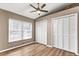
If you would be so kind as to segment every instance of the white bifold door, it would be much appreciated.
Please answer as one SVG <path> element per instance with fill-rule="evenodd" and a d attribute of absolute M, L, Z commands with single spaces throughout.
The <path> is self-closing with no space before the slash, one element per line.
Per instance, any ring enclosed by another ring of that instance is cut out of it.
<path fill-rule="evenodd" d="M 71 16 L 69 21 L 70 23 L 70 34 L 69 32 L 70 36 L 70 39 L 69 37 L 70 41 L 70 47 L 69 48 L 71 52 L 73 52 L 77 53 L 77 49 L 78 51 L 77 47 L 78 49 L 77 43 L 78 45 L 77 41 L 78 43 L 77 38 L 77 32 L 78 34 L 77 29 L 77 17 L 76 16 L 78 15 L 74 16 L 75 15 Z"/>
<path fill-rule="evenodd" d="M 59 48 L 63 49 L 62 48 L 62 43 L 63 39 L 62 34 L 62 19 L 56 20 L 55 18 L 53 21 L 53 34 L 52 32 L 53 36 L 53 46 Z"/>
<path fill-rule="evenodd" d="M 53 39 L 52 37 L 53 41 L 52 39 L 53 45 L 55 47 L 59 46 L 58 45 L 58 43 L 57 40 L 58 42 L 57 38 L 58 40 L 57 33 L 57 23 L 58 21 L 57 20 L 53 20 L 53 25 L 52 23 L 53 27 L 52 25 L 52 31 Z"/>
<path fill-rule="evenodd" d="M 36 42 L 44 44 L 47 44 L 47 20 L 44 20 L 36 22 Z"/>
<path fill-rule="evenodd" d="M 69 17 L 64 17 L 62 21 L 63 21 L 63 37 L 62 35 L 63 39 L 63 49 L 69 51 L 69 25 L 70 27 L 69 22 Z"/>
<path fill-rule="evenodd" d="M 57 38 L 58 42 L 58 48 L 62 49 L 63 47 L 62 48 L 63 44 L 62 46 L 63 42 L 62 43 L 63 39 L 63 36 L 62 38 L 63 34 L 63 23 L 62 19 L 58 19 L 58 23 L 57 30 L 57 36 L 58 40 Z"/>
<path fill-rule="evenodd" d="M 52 46 L 58 48 L 68 51 L 77 53 L 75 52 L 77 52 L 77 16 L 76 15 L 78 14 L 72 14 L 74 15 L 69 15 L 57 18 L 53 18 L 52 21 L 52 25 L 51 23 L 52 27 L 51 30 L 52 28 L 52 34 L 51 32 L 52 37 L 51 35 L 52 39 Z"/>

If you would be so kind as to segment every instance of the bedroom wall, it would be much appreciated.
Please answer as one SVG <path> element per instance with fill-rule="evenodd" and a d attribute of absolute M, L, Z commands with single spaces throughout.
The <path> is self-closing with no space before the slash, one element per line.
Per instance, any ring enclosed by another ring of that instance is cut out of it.
<path fill-rule="evenodd" d="M 13 47 L 13 46 L 17 46 L 25 43 L 34 42 L 34 20 L 27 17 L 22 16 L 11 12 L 0 9 L 0 50 L 2 50 Z M 33 26 L 32 27 L 33 31 L 32 29 L 32 36 L 33 34 L 32 39 L 22 40 L 24 41 L 18 41 L 10 43 L 8 41 L 9 37 L 8 39 L 8 24 L 9 18 L 17 19 L 20 20 L 24 21 L 31 22 Z"/>
<path fill-rule="evenodd" d="M 36 22 L 46 19 L 48 20 L 48 24 L 47 27 L 48 25 L 47 32 L 48 30 L 47 34 L 47 36 L 48 34 L 47 39 L 48 37 L 47 42 L 48 40 L 47 45 L 51 45 L 51 18 L 59 17 L 62 16 L 75 13 L 79 13 L 79 6 L 78 6 L 68 9 L 60 11 L 56 13 L 51 14 L 40 18 L 36 19 Z M 53 43 L 53 42 L 52 41 L 52 43 Z"/>

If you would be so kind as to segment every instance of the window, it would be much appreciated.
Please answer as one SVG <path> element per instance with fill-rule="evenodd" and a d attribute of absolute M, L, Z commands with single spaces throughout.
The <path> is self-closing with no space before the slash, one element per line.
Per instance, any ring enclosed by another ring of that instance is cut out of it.
<path fill-rule="evenodd" d="M 31 23 L 29 23 L 23 22 L 23 39 L 33 38 L 32 37 L 32 27 Z"/>
<path fill-rule="evenodd" d="M 18 20 L 10 19 L 9 20 L 9 42 L 12 42 L 22 40 L 28 39 L 32 38 L 32 23 L 28 22 L 23 22 Z"/>

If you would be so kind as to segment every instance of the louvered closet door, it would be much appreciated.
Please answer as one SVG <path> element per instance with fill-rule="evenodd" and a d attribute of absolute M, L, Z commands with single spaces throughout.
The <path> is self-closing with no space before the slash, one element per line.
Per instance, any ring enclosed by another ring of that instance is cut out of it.
<path fill-rule="evenodd" d="M 41 23 L 40 22 L 36 22 L 36 41 L 40 43 L 41 43 Z"/>
<path fill-rule="evenodd" d="M 75 15 L 71 16 L 70 17 L 70 51 L 72 52 L 76 52 L 77 48 L 77 20 L 75 16 Z"/>
<path fill-rule="evenodd" d="M 47 44 L 47 20 L 41 20 L 43 21 L 36 22 L 36 41 L 43 44 Z"/>
<path fill-rule="evenodd" d="M 77 41 L 78 43 L 77 38 L 77 14 L 72 14 L 74 15 L 65 16 L 58 19 L 59 18 L 52 19 L 52 42 L 53 44 L 52 45 L 57 48 L 64 49 L 64 50 L 77 53 L 78 48 L 77 45 L 78 44 Z"/>
<path fill-rule="evenodd" d="M 41 28 L 42 26 L 41 31 L 42 29 L 41 34 L 41 41 L 42 39 L 41 43 L 43 44 L 47 44 L 47 20 L 43 20 L 42 23 Z"/>
<path fill-rule="evenodd" d="M 64 17 L 63 20 L 63 49 L 69 51 L 69 17 Z"/>
<path fill-rule="evenodd" d="M 64 19 L 60 18 L 56 20 L 59 22 L 58 23 L 57 30 L 57 40 L 58 46 L 57 44 L 58 48 L 62 49 L 63 48 L 62 43 L 63 45 L 63 20 Z"/>
<path fill-rule="evenodd" d="M 58 27 L 57 29 L 58 20 L 57 19 L 53 19 L 52 22 L 52 37 L 53 47 L 56 47 L 57 49 L 58 45 L 58 44 L 57 40 L 58 42 L 57 38 L 58 40 L 57 35 L 57 31 Z"/>

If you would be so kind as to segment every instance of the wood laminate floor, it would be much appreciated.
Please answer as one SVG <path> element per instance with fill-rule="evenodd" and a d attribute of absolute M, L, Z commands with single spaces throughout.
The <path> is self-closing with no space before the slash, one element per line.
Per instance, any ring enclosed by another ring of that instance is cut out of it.
<path fill-rule="evenodd" d="M 51 48 L 41 44 L 36 43 L 34 44 L 26 45 L 26 46 L 15 49 L 9 51 L 3 52 L 5 53 L 0 53 L 0 56 L 75 56 L 75 54 L 70 52 L 66 51 L 56 48 Z"/>

